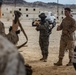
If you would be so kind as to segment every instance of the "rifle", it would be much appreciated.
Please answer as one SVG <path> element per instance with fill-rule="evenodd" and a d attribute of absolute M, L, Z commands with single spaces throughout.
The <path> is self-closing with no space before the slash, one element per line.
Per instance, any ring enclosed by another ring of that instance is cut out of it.
<path fill-rule="evenodd" d="M 22 13 L 21 13 L 18 11 L 14 11 L 15 19 L 14 17 L 14 21 L 15 25 L 18 21 L 19 26 L 21 29 L 21 30 L 23 33 L 26 39 L 26 41 L 22 44 L 19 46 L 17 46 L 18 49 L 22 47 L 28 42 L 28 38 L 20 22 L 19 18 L 21 17 Z"/>

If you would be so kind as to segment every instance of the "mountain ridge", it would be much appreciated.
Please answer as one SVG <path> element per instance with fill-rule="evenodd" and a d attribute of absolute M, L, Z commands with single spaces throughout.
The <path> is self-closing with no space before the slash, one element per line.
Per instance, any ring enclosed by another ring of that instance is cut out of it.
<path fill-rule="evenodd" d="M 3 0 L 3 4 L 7 5 L 10 4 L 10 5 L 13 4 L 24 6 L 32 7 L 44 7 L 49 8 L 57 6 L 64 7 L 76 8 L 76 5 L 74 4 L 70 4 L 72 5 L 68 4 L 66 5 L 57 3 L 55 2 L 50 2 L 46 3 L 41 1 L 29 2 L 22 0 L 15 0 L 17 1 L 13 0 L 9 1 L 11 0 Z M 29 5 L 30 5 L 31 6 L 29 6 Z"/>

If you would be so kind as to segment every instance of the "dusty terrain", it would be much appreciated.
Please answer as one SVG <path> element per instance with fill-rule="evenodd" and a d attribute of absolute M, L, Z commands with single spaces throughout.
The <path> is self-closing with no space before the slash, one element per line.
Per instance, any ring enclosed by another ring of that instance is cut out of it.
<path fill-rule="evenodd" d="M 74 70 L 73 66 L 67 67 L 68 66 L 64 66 L 68 63 L 68 52 L 65 52 L 65 56 L 63 62 L 63 66 L 59 67 L 53 65 L 54 62 L 57 62 L 58 58 L 59 47 L 59 43 L 61 34 L 60 30 L 58 33 L 56 30 L 57 25 L 53 30 L 52 33 L 50 36 L 49 43 L 50 41 L 49 48 L 49 54 L 47 62 L 43 62 L 38 60 L 43 56 L 41 56 L 41 52 L 38 41 L 39 39 L 39 32 L 38 32 L 34 29 L 36 28 L 31 26 L 31 21 L 21 21 L 22 24 L 24 28 L 26 33 L 27 33 L 28 39 L 29 39 L 27 45 L 26 45 L 22 48 L 19 50 L 23 56 L 25 60 L 25 63 L 31 65 L 33 70 L 33 75 L 76 75 L 76 71 Z M 20 36 L 20 40 L 18 44 L 20 44 L 25 41 L 26 41 L 26 40 L 23 34 L 22 33 L 18 36 Z M 6 27 L 6 31 L 7 31 L 9 26 L 13 24 L 9 21 L 8 22 L 4 20 L 2 20 L 4 23 Z M 58 26 L 58 23 L 57 24 Z"/>

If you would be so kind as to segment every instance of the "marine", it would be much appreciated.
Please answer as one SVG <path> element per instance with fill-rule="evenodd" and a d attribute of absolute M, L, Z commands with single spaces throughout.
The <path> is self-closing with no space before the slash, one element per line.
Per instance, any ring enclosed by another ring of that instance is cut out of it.
<path fill-rule="evenodd" d="M 74 49 L 75 45 L 74 47 L 75 37 L 76 24 L 75 20 L 71 17 L 71 10 L 72 9 L 68 8 L 63 9 L 65 10 L 65 16 L 67 16 L 63 19 L 61 24 L 59 24 L 61 25 L 57 27 L 57 31 L 58 31 L 62 30 L 62 33 L 60 41 L 59 55 L 59 59 L 57 63 L 54 63 L 54 65 L 59 66 L 63 65 L 62 64 L 62 62 L 66 49 L 70 50 L 69 51 L 69 60 L 68 64 L 65 65 L 67 66 L 71 66 L 72 64 L 72 53 Z"/>
<path fill-rule="evenodd" d="M 45 20 L 46 16 L 45 13 L 41 13 L 39 16 L 40 20 L 41 18 L 40 22 L 36 23 L 36 30 L 40 32 L 39 39 L 39 43 L 41 50 L 42 54 L 42 58 L 39 60 L 46 62 L 48 57 L 48 53 L 49 39 L 49 34 L 50 36 L 49 29 L 50 25 L 49 25 L 48 21 Z"/>

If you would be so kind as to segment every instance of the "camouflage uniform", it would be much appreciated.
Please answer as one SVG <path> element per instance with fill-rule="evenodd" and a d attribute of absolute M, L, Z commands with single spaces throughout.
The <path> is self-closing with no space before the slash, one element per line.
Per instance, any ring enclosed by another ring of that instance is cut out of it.
<path fill-rule="evenodd" d="M 71 17 L 66 17 L 68 18 L 64 18 L 60 26 L 60 30 L 62 30 L 62 33 L 60 43 L 59 57 L 59 59 L 57 63 L 54 63 L 54 65 L 61 66 L 62 64 L 62 60 L 64 56 L 65 50 L 68 49 L 69 51 L 69 63 L 65 66 L 71 66 L 72 64 L 72 53 L 74 49 L 75 33 L 76 27 L 76 25 L 75 20 Z"/>
<path fill-rule="evenodd" d="M 39 39 L 39 43 L 42 53 L 42 54 L 45 59 L 47 59 L 48 53 L 49 40 L 49 25 L 48 21 L 45 21 L 45 23 L 41 23 L 40 21 L 40 23 L 37 27 L 37 29 L 36 27 L 37 31 L 40 31 Z"/>
<path fill-rule="evenodd" d="M 0 20 L 0 34 L 5 37 L 11 42 L 14 44 L 16 44 L 17 43 L 19 39 L 17 34 L 16 33 L 12 31 L 7 34 L 5 34 L 5 29 L 4 25 Z"/>
<path fill-rule="evenodd" d="M 73 18 L 70 17 L 68 18 L 63 19 L 62 24 L 61 22 L 60 28 L 62 29 L 62 33 L 60 43 L 60 49 L 59 54 L 59 58 L 63 58 L 65 50 L 66 50 L 66 47 L 69 51 L 69 57 L 71 60 L 72 56 L 72 52 L 74 49 L 74 44 L 75 38 L 74 33 L 75 35 L 74 31 L 76 30 L 76 26 L 75 21 Z M 63 33 L 66 31 L 69 33 L 67 34 Z"/>
<path fill-rule="evenodd" d="M 25 67 L 23 63 L 20 58 L 18 50 L 16 49 L 14 45 L 9 42 L 9 41 L 4 38 L 5 37 L 0 36 L 0 75 L 26 75 L 25 71 Z"/>
<path fill-rule="evenodd" d="M 0 47 L 4 49 L 1 49 L 0 52 L 0 65 L 1 63 L 0 68 L 0 75 L 25 75 L 25 71 L 24 60 L 21 54 L 17 52 L 19 51 L 18 50 L 14 48 L 15 47 L 11 45 L 8 41 L 1 37 L 0 40 L 0 44 L 1 46 Z M 1 35 L 10 41 L 11 43 L 16 44 L 17 43 L 19 39 L 18 38 L 18 34 L 17 36 L 16 32 L 11 31 L 7 34 L 5 34 L 5 29 L 4 25 L 0 20 L 0 35 Z M 3 40 L 3 44 L 2 42 Z"/>

